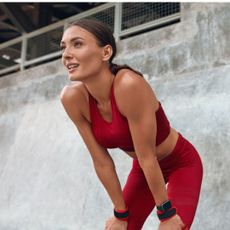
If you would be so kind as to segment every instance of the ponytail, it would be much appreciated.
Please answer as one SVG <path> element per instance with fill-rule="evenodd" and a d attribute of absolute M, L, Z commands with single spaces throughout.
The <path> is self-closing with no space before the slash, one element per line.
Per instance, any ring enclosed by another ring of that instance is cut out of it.
<path fill-rule="evenodd" d="M 123 65 L 119 65 L 112 63 L 110 63 L 110 69 L 111 73 L 115 75 L 122 69 L 128 69 L 134 72 L 142 77 L 143 77 L 143 74 L 135 70 L 129 66 L 125 64 Z"/>

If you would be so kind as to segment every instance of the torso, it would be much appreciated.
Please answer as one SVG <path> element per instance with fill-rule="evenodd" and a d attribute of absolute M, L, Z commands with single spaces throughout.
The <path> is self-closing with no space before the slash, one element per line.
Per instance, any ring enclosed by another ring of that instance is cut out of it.
<path fill-rule="evenodd" d="M 156 147 L 156 155 L 158 160 L 161 160 L 170 154 L 174 148 L 176 144 L 179 135 L 178 135 L 177 131 L 172 128 L 171 128 L 168 136 L 161 144 Z M 91 123 L 90 113 L 89 102 L 89 94 L 84 84 L 80 82 L 77 82 L 67 87 L 71 90 L 80 92 L 81 98 L 82 96 L 81 101 L 84 103 L 81 103 L 81 110 L 83 115 L 88 122 Z M 101 114 L 106 121 L 110 122 L 112 119 L 111 103 L 108 101 L 109 102 L 102 106 L 98 106 L 98 108 Z M 131 152 L 125 151 L 129 156 L 133 158 L 137 158 L 135 152 Z M 160 104 L 157 105 L 157 100 L 156 103 L 156 112 Z M 76 94 L 79 95 L 79 94 L 80 93 Z"/>
<path fill-rule="evenodd" d="M 159 161 L 163 159 L 170 154 L 175 147 L 177 140 L 179 135 L 178 135 L 177 131 L 172 128 L 171 128 L 169 136 L 167 137 L 165 141 L 156 147 L 156 154 L 157 158 Z M 133 158 L 137 158 L 135 152 L 127 152 L 126 150 L 126 152 L 129 156 Z"/>

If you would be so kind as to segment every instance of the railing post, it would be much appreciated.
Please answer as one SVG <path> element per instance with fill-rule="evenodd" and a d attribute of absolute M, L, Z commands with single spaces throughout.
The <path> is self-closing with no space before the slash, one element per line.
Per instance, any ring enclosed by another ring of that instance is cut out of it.
<path fill-rule="evenodd" d="M 24 70 L 25 66 L 26 59 L 27 47 L 27 37 L 25 36 L 23 36 L 22 39 L 21 55 L 20 69 L 21 71 Z"/>
<path fill-rule="evenodd" d="M 67 20 L 65 20 L 63 27 L 63 33 L 65 31 L 67 27 L 70 22 Z"/>
<path fill-rule="evenodd" d="M 115 10 L 114 25 L 114 36 L 116 41 L 119 41 L 120 37 L 121 28 L 122 14 L 122 3 L 120 2 L 121 3 L 116 3 L 115 6 Z"/>

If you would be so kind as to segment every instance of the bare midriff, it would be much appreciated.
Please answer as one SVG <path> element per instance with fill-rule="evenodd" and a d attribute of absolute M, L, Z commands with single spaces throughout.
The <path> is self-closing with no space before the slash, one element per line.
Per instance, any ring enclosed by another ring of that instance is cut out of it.
<path fill-rule="evenodd" d="M 177 131 L 172 128 L 171 127 L 168 137 L 159 145 L 155 148 L 156 154 L 156 156 L 158 160 L 159 161 L 170 155 L 171 151 L 172 152 L 176 145 L 178 138 L 179 135 Z M 134 159 L 138 157 L 134 151 L 130 152 L 126 151 L 127 154 Z"/>

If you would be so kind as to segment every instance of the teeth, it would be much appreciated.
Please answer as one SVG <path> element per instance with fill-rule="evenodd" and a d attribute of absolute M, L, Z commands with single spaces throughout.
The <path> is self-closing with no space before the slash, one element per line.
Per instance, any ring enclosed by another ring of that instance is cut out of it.
<path fill-rule="evenodd" d="M 76 68 L 80 65 L 76 64 L 70 64 L 66 66 L 68 67 L 66 68 L 71 69 Z"/>

